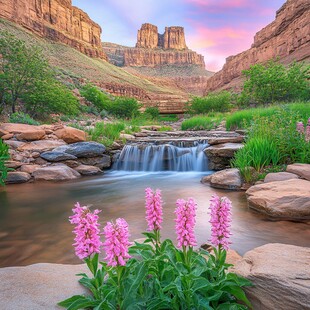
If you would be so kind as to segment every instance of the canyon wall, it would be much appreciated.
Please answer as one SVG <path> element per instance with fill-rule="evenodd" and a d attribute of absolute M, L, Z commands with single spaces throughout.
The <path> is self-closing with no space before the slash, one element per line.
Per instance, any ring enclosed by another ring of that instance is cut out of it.
<path fill-rule="evenodd" d="M 100 26 L 91 20 L 87 14 L 78 8 L 73 6 L 71 0 L 0 0 L 0 17 L 17 23 L 35 33 L 52 40 L 66 44 L 89 56 L 103 59 L 107 59 L 101 44 L 101 30 Z"/>
<path fill-rule="evenodd" d="M 293 61 L 310 61 L 310 0 L 289 0 L 276 12 L 276 19 L 256 34 L 254 38 L 254 42 L 249 50 L 243 52 L 237 55 L 228 57 L 223 68 L 207 81 L 206 93 L 211 91 L 223 89 L 232 89 L 239 90 L 242 83 L 242 71 L 250 68 L 251 65 L 257 63 L 263 63 L 271 59 L 279 58 L 282 63 L 287 64 Z"/>

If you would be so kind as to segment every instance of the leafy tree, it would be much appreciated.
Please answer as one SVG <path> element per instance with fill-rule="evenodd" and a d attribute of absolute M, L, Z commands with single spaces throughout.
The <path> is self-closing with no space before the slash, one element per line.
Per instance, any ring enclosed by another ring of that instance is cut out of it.
<path fill-rule="evenodd" d="M 246 78 L 241 96 L 241 101 L 249 103 L 251 102 L 264 104 L 279 101 L 306 100 L 310 98 L 310 89 L 309 84 L 310 70 L 310 66 L 295 62 L 287 67 L 277 61 L 271 60 L 265 64 L 255 64 L 251 66 L 249 70 L 244 70 L 243 73 Z"/>
<path fill-rule="evenodd" d="M 111 103 L 107 109 L 108 112 L 113 115 L 120 118 L 131 118 L 139 115 L 140 114 L 139 110 L 141 106 L 137 101 L 137 100 L 133 98 L 122 97 L 118 97 L 113 101 Z"/>
<path fill-rule="evenodd" d="M 80 92 L 83 97 L 97 108 L 99 112 L 103 110 L 108 110 L 108 107 L 111 101 L 111 100 L 108 95 L 107 95 L 100 90 L 96 87 L 90 84 L 86 84 L 88 85 L 83 86 Z"/>
<path fill-rule="evenodd" d="M 0 92 L 1 108 L 5 103 L 11 105 L 12 113 L 15 113 L 17 100 L 22 100 L 26 105 L 26 110 L 33 116 L 44 116 L 49 113 L 57 113 L 78 114 L 78 102 L 71 92 L 55 78 L 55 74 L 49 65 L 42 52 L 38 47 L 32 46 L 28 47 L 25 43 L 7 32 L 0 31 L 0 64 Z"/>

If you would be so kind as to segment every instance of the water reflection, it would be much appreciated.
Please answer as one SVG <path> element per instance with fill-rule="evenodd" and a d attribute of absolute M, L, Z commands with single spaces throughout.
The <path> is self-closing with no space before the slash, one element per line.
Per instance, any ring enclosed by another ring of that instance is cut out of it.
<path fill-rule="evenodd" d="M 208 204 L 212 194 L 227 195 L 233 201 L 233 248 L 242 254 L 255 247 L 270 242 L 278 242 L 306 246 L 310 246 L 310 223 L 296 223 L 284 221 L 273 222 L 263 215 L 252 211 L 247 208 L 244 193 L 212 189 L 208 186 L 200 184 L 201 173 L 137 173 L 111 172 L 101 177 L 85 178 L 74 182 L 57 184 L 49 183 L 40 183 L 8 186 L 0 189 L 0 266 L 25 265 L 40 262 L 69 263 L 79 263 L 71 246 L 73 240 L 72 227 L 68 221 L 73 205 L 77 201 L 103 210 L 101 214 L 101 221 L 102 225 L 108 220 L 123 216 L 129 222 L 132 239 L 141 237 L 140 233 L 146 228 L 144 208 L 144 189 L 148 186 L 162 189 L 164 201 L 164 219 L 163 236 L 174 239 L 174 212 L 176 198 L 194 197 L 198 203 L 196 232 L 199 244 L 206 242 L 210 236 L 208 218 Z"/>

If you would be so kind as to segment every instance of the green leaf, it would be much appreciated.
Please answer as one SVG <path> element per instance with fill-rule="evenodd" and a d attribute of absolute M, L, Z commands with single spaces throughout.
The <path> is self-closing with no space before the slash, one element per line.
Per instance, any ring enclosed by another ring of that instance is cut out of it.
<path fill-rule="evenodd" d="M 77 296 L 72 296 L 72 297 L 66 300 L 59 303 L 57 304 L 60 306 L 64 307 L 68 310 L 75 310 L 84 309 L 84 308 L 96 306 L 96 302 L 88 297 L 87 297 L 80 295 L 75 295 Z"/>
<path fill-rule="evenodd" d="M 234 296 L 237 300 L 244 302 L 245 304 L 251 308 L 252 308 L 252 306 L 250 302 L 246 296 L 243 290 L 238 286 L 227 286 L 229 287 L 224 287 L 223 290 L 229 293 Z"/>
<path fill-rule="evenodd" d="M 71 304 L 77 300 L 78 300 L 84 297 L 85 296 L 79 295 L 75 295 L 65 300 L 58 303 L 59 306 L 66 308 L 70 306 Z"/>

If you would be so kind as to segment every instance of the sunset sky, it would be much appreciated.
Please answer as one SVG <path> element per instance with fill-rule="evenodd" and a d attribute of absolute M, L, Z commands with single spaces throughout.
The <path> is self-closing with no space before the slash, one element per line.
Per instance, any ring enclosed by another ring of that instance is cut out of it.
<path fill-rule="evenodd" d="M 73 4 L 87 12 L 92 19 L 102 26 L 102 41 L 116 43 L 129 46 L 134 46 L 136 42 L 137 32 L 142 23 L 148 22 L 158 26 L 159 32 L 163 34 L 165 26 L 184 26 L 187 46 L 205 56 L 206 68 L 212 71 L 219 71 L 225 62 L 225 58 L 243 51 L 249 48 L 253 42 L 254 34 L 273 20 L 276 12 L 286 0 L 161 0 L 73 0 Z"/>

